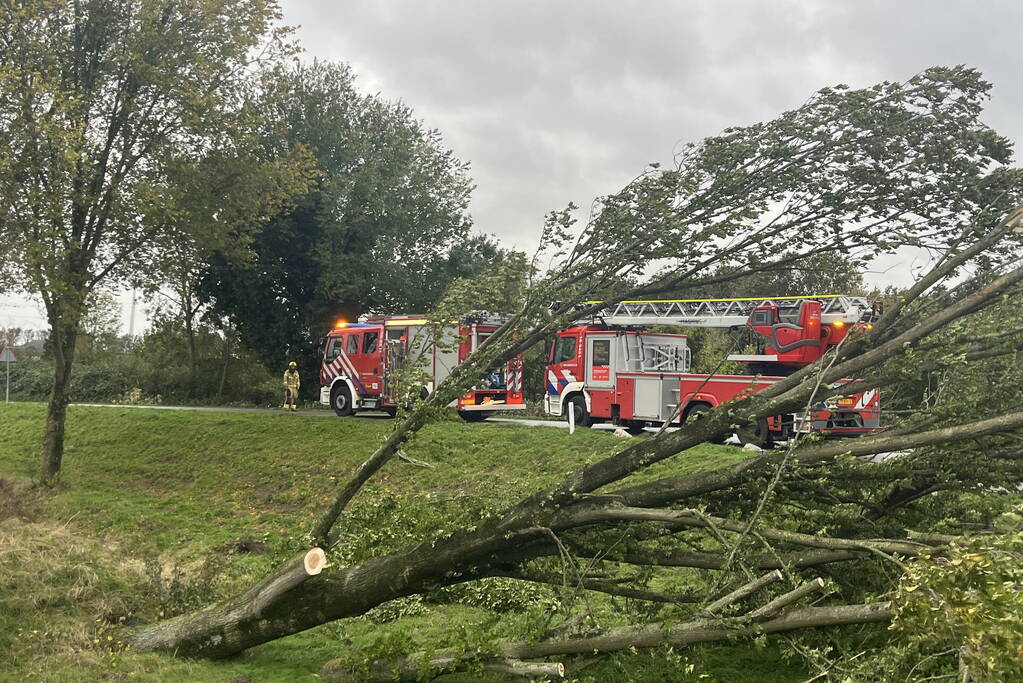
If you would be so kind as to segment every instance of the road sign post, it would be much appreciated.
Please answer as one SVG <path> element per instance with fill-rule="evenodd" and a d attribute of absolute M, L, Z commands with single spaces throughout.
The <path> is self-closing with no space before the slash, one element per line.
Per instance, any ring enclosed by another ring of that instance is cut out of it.
<path fill-rule="evenodd" d="M 0 355 L 0 362 L 4 362 L 6 367 L 5 403 L 9 403 L 10 373 L 10 364 L 16 360 L 13 350 L 9 345 L 5 345 Z"/>

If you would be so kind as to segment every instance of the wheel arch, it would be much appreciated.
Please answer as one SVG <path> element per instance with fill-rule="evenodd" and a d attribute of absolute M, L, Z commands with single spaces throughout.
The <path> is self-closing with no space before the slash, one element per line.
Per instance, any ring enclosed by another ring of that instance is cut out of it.
<path fill-rule="evenodd" d="M 590 393 L 581 388 L 566 391 L 561 398 L 561 416 L 567 416 L 567 407 L 574 397 L 579 396 L 583 397 L 584 403 L 588 413 L 591 409 Z"/>
<path fill-rule="evenodd" d="M 360 396 L 352 381 L 346 377 L 338 376 L 331 382 L 329 394 L 332 402 L 335 393 L 338 389 L 339 385 L 347 387 L 354 406 L 359 401 Z"/>
<path fill-rule="evenodd" d="M 693 412 L 704 409 L 713 410 L 718 404 L 716 400 L 711 396 L 698 395 L 689 400 L 685 407 L 680 419 L 683 424 Z"/>

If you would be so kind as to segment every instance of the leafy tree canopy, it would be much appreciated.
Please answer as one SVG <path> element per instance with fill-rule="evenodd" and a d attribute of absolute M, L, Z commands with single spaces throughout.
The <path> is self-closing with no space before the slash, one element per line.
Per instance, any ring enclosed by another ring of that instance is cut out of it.
<path fill-rule="evenodd" d="M 273 61 L 291 53 L 286 29 L 277 28 L 280 12 L 274 0 L 198 0 L 190 3 L 161 0 L 3 0 L 0 4 L 0 252 L 5 255 L 0 281 L 39 295 L 45 304 L 56 363 L 44 445 L 42 479 L 50 482 L 60 469 L 69 384 L 77 335 L 92 292 L 102 285 L 160 283 L 181 247 L 201 251 L 245 242 L 249 231 L 307 185 L 309 164 L 301 147 L 268 157 L 253 145 L 249 76 L 255 64 Z"/>
<path fill-rule="evenodd" d="M 242 263 L 221 257 L 214 260 L 202 279 L 203 296 L 236 322 L 243 339 L 268 364 L 279 364 L 289 350 L 298 361 L 308 358 L 315 338 L 338 317 L 350 319 L 362 312 L 428 311 L 454 278 L 474 275 L 507 256 L 488 237 L 470 234 L 469 197 L 473 188 L 466 165 L 443 147 L 439 132 L 424 128 L 407 106 L 358 93 L 348 66 L 317 61 L 269 71 L 263 75 L 263 140 L 269 149 L 301 143 L 312 148 L 322 174 L 314 191 L 295 206 L 266 225 L 252 246 L 252 260 Z"/>

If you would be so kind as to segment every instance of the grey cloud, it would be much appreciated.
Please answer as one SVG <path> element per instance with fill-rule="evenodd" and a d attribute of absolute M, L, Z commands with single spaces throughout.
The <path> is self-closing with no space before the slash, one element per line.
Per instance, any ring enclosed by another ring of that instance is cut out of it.
<path fill-rule="evenodd" d="M 856 87 L 887 79 L 904 79 L 931 65 L 965 63 L 980 68 L 995 85 L 986 121 L 1011 139 L 1023 140 L 1023 88 L 1019 87 L 1023 64 L 1017 31 L 1023 23 L 1023 1 L 903 0 L 554 0 L 343 0 L 282 0 L 285 22 L 301 25 L 297 35 L 309 56 L 348 62 L 358 72 L 360 88 L 408 103 L 429 126 L 440 129 L 457 156 L 470 162 L 477 186 L 471 207 L 477 227 L 521 248 L 532 248 L 545 212 L 573 201 L 586 207 L 594 196 L 616 190 L 653 161 L 668 162 L 677 143 L 697 140 L 729 126 L 763 120 L 802 103 L 817 88 L 842 82 Z M 904 278 L 907 264 L 878 275 L 877 280 Z"/>
<path fill-rule="evenodd" d="M 362 85 L 409 104 L 429 125 L 439 128 L 458 156 L 471 162 L 478 187 L 472 206 L 477 226 L 523 248 L 533 245 L 543 214 L 572 200 L 585 205 L 595 196 L 619 188 L 651 161 L 668 161 L 677 143 L 700 139 L 727 126 L 765 119 L 803 102 L 815 89 L 841 82 L 859 86 L 886 79 L 903 79 L 932 64 L 970 63 L 984 70 L 997 85 L 988 120 L 1013 139 L 1023 134 L 1015 113 L 1023 104 L 1016 82 L 1021 64 L 1014 32 L 1023 14 L 1017 3 L 813 1 L 593 2 L 478 2 L 472 1 L 336 3 L 285 0 L 285 20 L 302 26 L 298 35 L 311 56 L 351 61 L 361 75 Z"/>

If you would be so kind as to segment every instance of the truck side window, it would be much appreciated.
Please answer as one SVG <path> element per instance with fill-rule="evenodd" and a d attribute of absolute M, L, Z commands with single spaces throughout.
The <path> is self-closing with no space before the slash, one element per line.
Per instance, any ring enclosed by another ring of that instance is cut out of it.
<path fill-rule="evenodd" d="M 347 355 L 357 354 L 359 350 L 359 334 L 351 334 L 347 337 L 346 350 Z"/>
<path fill-rule="evenodd" d="M 557 343 L 554 350 L 553 363 L 559 363 L 571 360 L 576 356 L 576 337 L 563 337 L 558 339 Z"/>
<path fill-rule="evenodd" d="M 343 340 L 342 337 L 335 337 L 330 339 L 326 357 L 327 363 L 337 358 L 340 354 Z"/>
<path fill-rule="evenodd" d="M 608 366 L 610 363 L 610 340 L 594 340 L 592 347 L 592 366 Z"/>
<path fill-rule="evenodd" d="M 368 331 L 364 334 L 363 353 L 374 353 L 377 349 L 377 343 L 378 333 L 374 331 Z"/>

